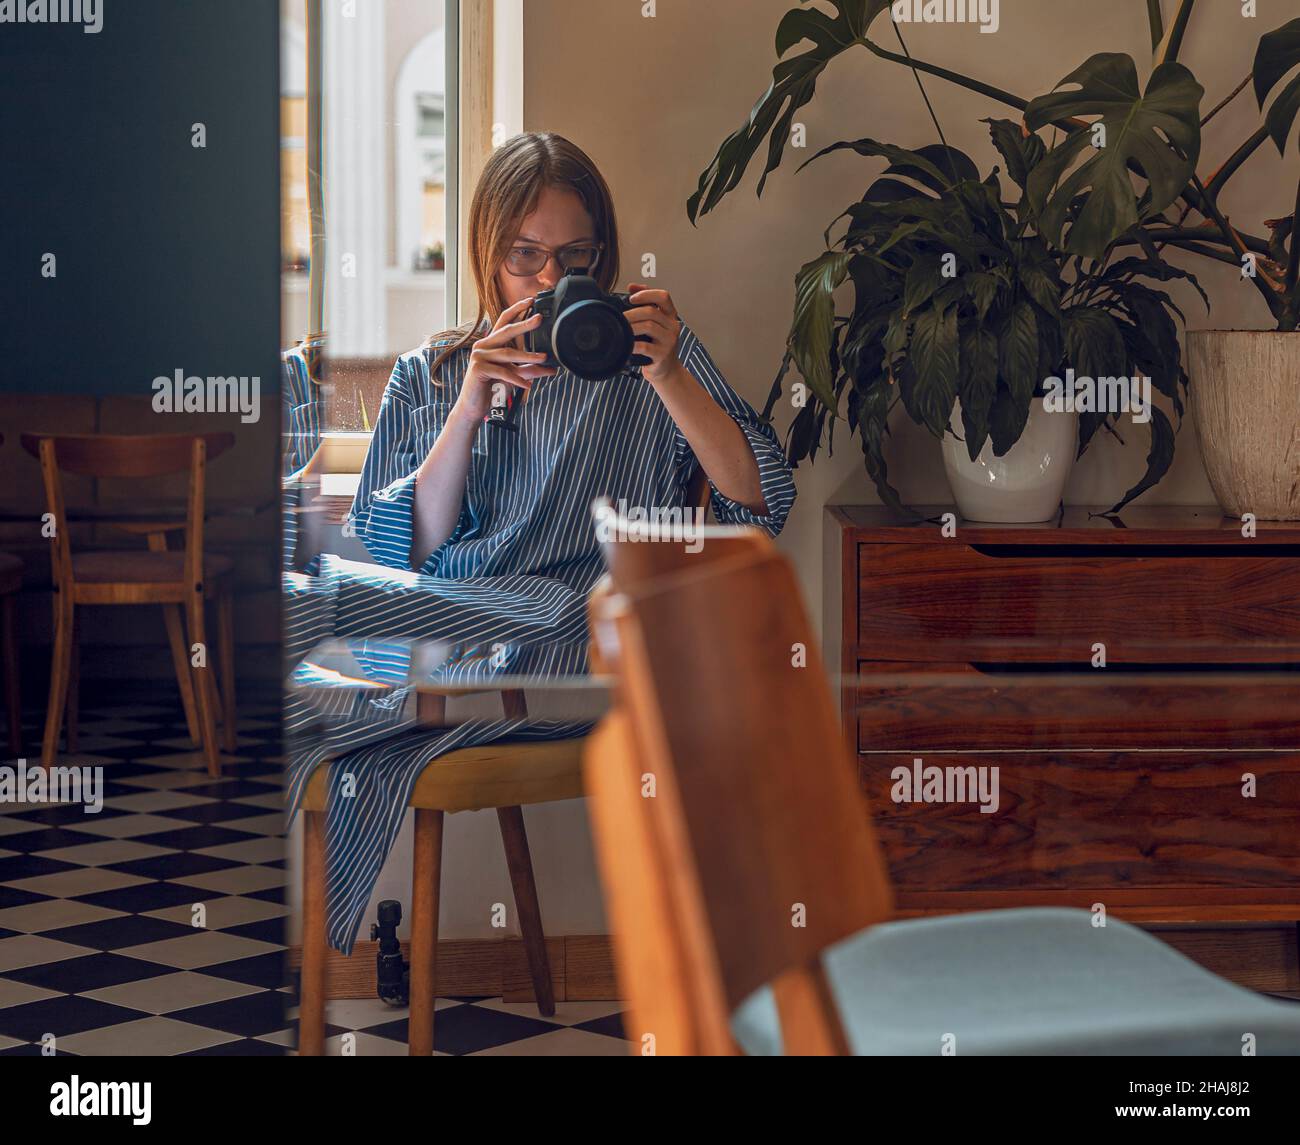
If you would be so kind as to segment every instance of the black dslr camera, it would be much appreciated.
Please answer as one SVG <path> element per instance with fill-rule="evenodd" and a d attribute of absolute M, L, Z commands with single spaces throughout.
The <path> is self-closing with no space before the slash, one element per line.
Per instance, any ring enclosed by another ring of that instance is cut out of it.
<path fill-rule="evenodd" d="M 542 291 L 537 295 L 530 315 L 540 312 L 544 320 L 525 336 L 525 350 L 548 354 L 545 367 L 566 369 L 579 378 L 590 381 L 604 381 L 628 370 L 649 364 L 650 359 L 634 353 L 636 340 L 650 340 L 644 336 L 635 336 L 624 314 L 633 307 L 627 294 L 606 294 L 592 277 L 572 272 L 564 277 L 553 291 Z"/>

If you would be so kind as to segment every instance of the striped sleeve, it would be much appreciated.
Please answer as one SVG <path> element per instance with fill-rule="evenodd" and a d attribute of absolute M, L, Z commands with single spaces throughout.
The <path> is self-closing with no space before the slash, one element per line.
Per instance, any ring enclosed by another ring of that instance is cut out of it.
<path fill-rule="evenodd" d="M 414 432 L 413 388 L 408 360 L 402 357 L 397 362 L 383 397 L 348 522 L 375 561 L 382 566 L 413 572 L 411 554 L 413 539 L 416 474 L 425 457 Z M 424 568 L 430 567 L 439 555 L 440 550 L 431 555 Z"/>
<path fill-rule="evenodd" d="M 796 491 L 793 474 L 775 432 L 758 414 L 726 381 L 701 342 L 684 323 L 679 342 L 679 356 L 688 372 L 700 382 L 714 400 L 739 425 L 758 463 L 762 492 L 769 513 L 761 515 L 724 496 L 710 479 L 711 505 L 718 523 L 759 526 L 775 537 L 782 531 L 796 498 Z M 686 463 L 695 464 L 689 445 L 679 428 L 676 447 L 679 463 L 684 470 Z"/>
<path fill-rule="evenodd" d="M 302 470 L 313 457 L 320 443 L 320 403 L 302 349 L 296 348 L 283 352 L 281 360 L 282 428 L 284 447 L 282 474 L 287 481 L 296 480 Z"/>

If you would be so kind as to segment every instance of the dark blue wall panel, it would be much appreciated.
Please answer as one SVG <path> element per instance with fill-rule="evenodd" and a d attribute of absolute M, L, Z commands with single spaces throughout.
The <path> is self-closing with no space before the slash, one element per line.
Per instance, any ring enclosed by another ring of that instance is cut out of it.
<path fill-rule="evenodd" d="M 103 31 L 87 35 L 80 26 L 0 23 L 0 389 L 10 392 L 148 394 L 154 377 L 172 374 L 261 377 L 264 396 L 277 390 L 279 326 L 279 196 L 278 5 L 275 0 L 102 0 Z M 41 278 L 41 259 L 47 251 L 57 255 L 58 278 Z M 206 125 L 207 147 L 190 145 L 194 123 Z"/>

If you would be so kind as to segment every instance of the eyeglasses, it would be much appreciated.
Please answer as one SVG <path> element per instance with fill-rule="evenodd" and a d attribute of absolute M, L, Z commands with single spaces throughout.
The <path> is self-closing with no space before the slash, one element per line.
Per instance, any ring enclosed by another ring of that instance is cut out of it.
<path fill-rule="evenodd" d="M 517 277 L 530 277 L 541 273 L 554 256 L 564 271 L 591 271 L 596 265 L 606 244 L 597 242 L 584 242 L 569 245 L 554 251 L 536 244 L 516 246 L 508 253 L 505 263 L 508 272 Z"/>

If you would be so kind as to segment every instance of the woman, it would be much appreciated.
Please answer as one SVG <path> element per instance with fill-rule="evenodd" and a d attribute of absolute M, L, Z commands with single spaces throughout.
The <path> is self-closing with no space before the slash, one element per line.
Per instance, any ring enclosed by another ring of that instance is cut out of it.
<path fill-rule="evenodd" d="M 586 671 L 586 598 L 604 570 L 590 507 L 602 495 L 623 509 L 681 509 L 697 466 L 708 477 L 712 509 L 719 522 L 756 525 L 779 534 L 795 498 L 793 479 L 775 435 L 727 384 L 698 339 L 682 321 L 669 292 L 632 282 L 629 320 L 643 365 L 597 383 L 541 365 L 546 355 L 524 351 L 524 335 L 540 323 L 528 310 L 540 291 L 553 289 L 567 270 L 582 270 L 611 292 L 618 279 L 619 236 L 609 187 L 590 159 L 571 142 L 552 134 L 524 134 L 494 152 L 477 187 L 470 212 L 470 258 L 478 295 L 478 318 L 399 358 L 382 402 L 349 524 L 387 574 L 335 557 L 322 557 L 320 581 L 290 589 L 287 645 L 298 654 L 324 633 L 350 638 L 408 637 L 506 649 L 496 668 L 537 675 Z M 418 773 L 440 753 L 510 735 L 545 738 L 582 733 L 588 724 L 490 719 L 439 732 L 410 730 L 410 720 L 395 722 L 391 697 L 382 713 L 353 712 L 317 741 L 291 752 L 291 806 L 295 806 L 312 767 L 324 757 L 347 765 L 331 768 L 331 826 L 327 844 L 330 943 L 347 953 Z M 501 386 L 517 394 L 516 434 L 484 424 Z M 361 789 L 337 800 L 334 788 L 342 774 Z M 374 659 L 391 673 L 393 648 L 385 646 Z M 308 714 L 289 715 L 291 733 Z"/>
<path fill-rule="evenodd" d="M 517 572 L 556 577 L 583 593 L 600 577 L 601 563 L 590 520 L 591 501 L 602 494 L 643 508 L 682 506 L 697 464 L 710 478 L 713 510 L 720 522 L 761 525 L 774 535 L 782 529 L 796 492 L 776 437 L 724 380 L 697 337 L 682 323 L 669 292 L 630 283 L 634 309 L 626 313 L 648 366 L 599 383 L 540 366 L 546 355 L 522 350 L 523 335 L 540 324 L 541 315 L 526 316 L 538 292 L 554 289 L 568 267 L 584 267 L 605 291 L 617 289 L 619 244 L 613 203 L 606 182 L 586 155 L 570 142 L 552 134 L 524 134 L 494 152 L 475 195 L 470 215 L 471 261 L 480 299 L 477 321 L 399 359 L 386 393 L 353 511 L 352 525 L 378 563 L 455 579 Z M 504 385 L 524 395 L 517 436 L 483 427 L 496 387 Z"/>

